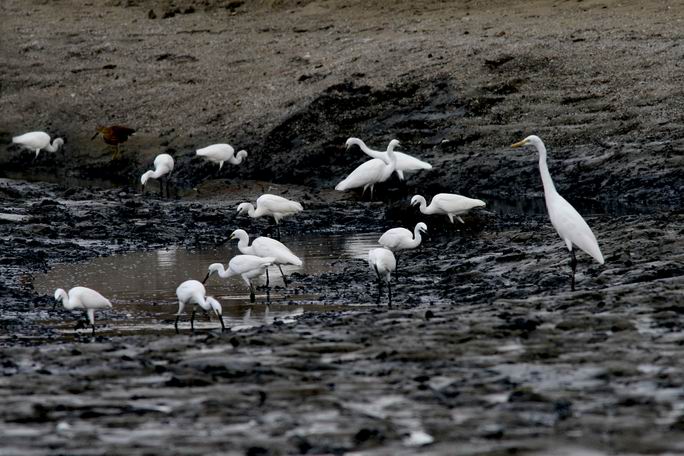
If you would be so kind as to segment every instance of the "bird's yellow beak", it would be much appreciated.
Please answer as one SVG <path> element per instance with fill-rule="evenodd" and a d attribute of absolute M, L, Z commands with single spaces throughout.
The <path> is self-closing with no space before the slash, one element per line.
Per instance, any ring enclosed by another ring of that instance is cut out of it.
<path fill-rule="evenodd" d="M 522 141 L 515 143 L 510 146 L 512 148 L 518 148 L 526 145 L 527 144 L 524 139 Z"/>
<path fill-rule="evenodd" d="M 234 236 L 236 235 L 232 234 L 229 239 L 230 240 L 232 240 L 236 237 Z"/>

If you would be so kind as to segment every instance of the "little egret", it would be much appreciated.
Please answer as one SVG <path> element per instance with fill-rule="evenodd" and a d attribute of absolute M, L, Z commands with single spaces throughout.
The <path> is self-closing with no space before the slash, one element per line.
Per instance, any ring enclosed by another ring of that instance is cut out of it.
<path fill-rule="evenodd" d="M 304 210 L 300 203 L 276 195 L 268 194 L 263 194 L 256 201 L 256 208 L 250 203 L 241 203 L 237 208 L 238 214 L 242 214 L 247 213 L 249 217 L 256 218 L 264 216 L 269 216 L 274 219 L 278 233 L 278 239 L 280 235 L 279 223 L 281 219 L 295 214 Z"/>
<path fill-rule="evenodd" d="M 64 144 L 63 138 L 56 138 L 50 144 L 50 136 L 44 132 L 30 132 L 12 138 L 12 143 L 20 145 L 30 150 L 34 150 L 36 154 L 35 157 L 36 160 L 40 152 L 43 148 L 48 152 L 54 153 L 58 150 L 60 146 Z"/>
<path fill-rule="evenodd" d="M 389 145 L 386 153 L 386 157 L 380 158 L 374 158 L 363 163 L 359 166 L 348 176 L 335 187 L 335 190 L 344 191 L 355 188 L 363 187 L 363 194 L 369 186 L 372 200 L 374 187 L 375 183 L 385 182 L 395 170 L 397 161 L 394 148 L 399 145 L 399 140 L 392 140 Z"/>
<path fill-rule="evenodd" d="M 377 279 L 379 288 L 378 303 L 380 302 L 382 287 L 382 282 L 386 283 L 388 288 L 389 306 L 390 308 L 392 304 L 391 279 L 391 273 L 396 270 L 396 260 L 392 251 L 385 248 L 377 248 L 369 251 L 368 259 L 368 263 L 373 273 Z"/>
<path fill-rule="evenodd" d="M 424 169 L 432 169 L 432 165 L 424 161 L 418 159 L 412 156 L 401 152 L 395 151 L 396 161 L 396 168 L 395 170 L 400 180 L 404 180 L 404 171 L 412 171 Z M 358 146 L 364 153 L 373 158 L 377 158 L 381 159 L 387 163 L 389 163 L 389 159 L 386 151 L 377 151 L 369 148 L 361 139 L 352 137 L 348 139 L 345 144 L 347 149 L 354 145 Z"/>
<path fill-rule="evenodd" d="M 571 281 L 571 291 L 575 290 L 575 275 L 577 263 L 573 246 L 576 246 L 596 260 L 599 264 L 604 264 L 604 259 L 595 236 L 586 222 L 570 203 L 557 192 L 547 166 L 547 152 L 544 144 L 538 136 L 532 135 L 510 146 L 516 148 L 531 145 L 535 147 L 539 154 L 539 166 L 544 192 L 547 209 L 551 223 L 565 243 L 570 253 L 572 274 Z"/>
<path fill-rule="evenodd" d="M 174 160 L 172 156 L 168 154 L 158 154 L 154 161 L 154 171 L 146 171 L 141 177 L 141 181 L 143 192 L 148 179 L 152 178 L 155 179 L 160 179 L 160 195 L 163 196 L 163 183 L 161 179 L 166 175 L 166 185 L 167 197 L 169 197 L 169 179 L 174 167 Z"/>
<path fill-rule="evenodd" d="M 460 216 L 466 214 L 473 208 L 485 206 L 485 202 L 478 199 L 468 198 L 460 195 L 444 193 L 441 193 L 434 196 L 429 206 L 426 206 L 426 199 L 420 195 L 415 195 L 411 201 L 411 205 L 420 204 L 420 212 L 427 215 L 434 214 L 446 214 L 451 222 L 454 223 L 454 216 L 462 223 L 466 223 Z"/>
<path fill-rule="evenodd" d="M 96 291 L 89 288 L 79 286 L 70 289 L 68 293 L 63 289 L 56 289 L 54 296 L 56 301 L 54 307 L 56 306 L 56 303 L 61 301 L 63 305 L 67 310 L 82 309 L 86 311 L 87 317 L 92 328 L 93 335 L 95 332 L 95 320 L 94 316 L 95 310 L 106 309 L 112 308 L 111 302 Z"/>
<path fill-rule="evenodd" d="M 194 321 L 196 310 L 195 306 L 199 305 L 202 310 L 206 313 L 213 312 L 218 318 L 221 324 L 222 331 L 226 330 L 222 316 L 222 305 L 215 299 L 206 295 L 206 290 L 203 284 L 196 280 L 187 280 L 178 286 L 176 292 L 179 304 L 174 325 L 177 334 L 179 332 L 178 327 L 178 323 L 185 306 L 192 305 L 192 310 L 190 322 L 192 331 L 194 334 Z"/>
<path fill-rule="evenodd" d="M 398 278 L 398 252 L 402 250 L 414 249 L 419 246 L 422 240 L 421 233 L 427 231 L 426 223 L 420 222 L 415 225 L 414 233 L 402 227 L 398 228 L 393 228 L 385 232 L 378 241 L 382 246 L 391 251 L 396 255 L 396 274 Z"/>
<path fill-rule="evenodd" d="M 264 258 L 253 255 L 238 255 L 230 259 L 227 270 L 221 263 L 214 263 L 209 266 L 207 274 L 203 281 L 204 284 L 213 273 L 217 273 L 220 278 L 227 278 L 238 275 L 241 276 L 250 289 L 250 301 L 255 303 L 255 294 L 254 287 L 251 280 L 264 274 L 265 270 L 277 260 L 273 257 L 268 257 Z"/>
<path fill-rule="evenodd" d="M 214 144 L 201 149 L 196 149 L 196 155 L 204 157 L 210 161 L 219 164 L 219 171 L 222 169 L 223 163 L 227 161 L 234 165 L 239 165 L 243 159 L 247 157 L 247 152 L 244 150 L 240 150 L 236 155 L 234 148 L 228 144 Z"/>
<path fill-rule="evenodd" d="M 119 158 L 120 154 L 119 145 L 127 141 L 129 137 L 135 133 L 134 129 L 118 125 L 112 125 L 114 126 L 106 127 L 100 126 L 96 127 L 96 134 L 90 139 L 92 140 L 101 134 L 105 143 L 109 145 L 114 145 L 116 149 L 113 159 Z"/>
<path fill-rule="evenodd" d="M 234 239 L 238 239 L 238 248 L 242 254 L 258 256 L 259 257 L 271 257 L 275 258 L 274 264 L 278 267 L 281 273 L 286 288 L 287 286 L 287 280 L 280 265 L 289 264 L 300 266 L 303 264 L 301 259 L 295 255 L 282 243 L 274 239 L 266 237 L 259 237 L 253 240 L 251 245 L 249 245 L 249 236 L 247 232 L 241 229 L 237 229 L 231 235 L 230 240 Z M 269 278 L 268 269 L 266 269 L 267 287 L 269 286 Z"/>

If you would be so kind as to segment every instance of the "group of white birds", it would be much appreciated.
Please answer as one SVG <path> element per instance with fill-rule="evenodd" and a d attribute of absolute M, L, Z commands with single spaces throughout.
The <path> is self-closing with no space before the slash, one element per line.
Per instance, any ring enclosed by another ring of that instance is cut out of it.
<path fill-rule="evenodd" d="M 176 290 L 179 305 L 174 326 L 178 332 L 178 321 L 186 306 L 192 306 L 191 327 L 194 332 L 194 319 L 197 305 L 206 313 L 217 315 L 224 330 L 221 303 L 206 294 L 204 283 L 215 273 L 222 278 L 240 276 L 250 290 L 250 301 L 255 302 L 254 279 L 266 274 L 266 287 L 269 287 L 268 267 L 278 266 L 286 288 L 287 280 L 281 266 L 288 265 L 302 266 L 302 260 L 278 240 L 267 237 L 257 237 L 250 245 L 248 233 L 240 229 L 232 232 L 231 239 L 238 239 L 238 248 L 241 253 L 230 260 L 227 268 L 220 263 L 211 264 L 203 281 L 189 280 L 182 283 Z M 574 292 L 576 265 L 575 246 L 603 265 L 604 259 L 594 234 L 580 214 L 556 190 L 548 170 L 546 148 L 539 137 L 532 135 L 510 147 L 534 146 L 539 154 L 539 165 L 549 219 L 571 254 L 571 288 Z M 403 181 L 405 172 L 433 168 L 429 163 L 395 150 L 400 145 L 398 140 L 392 140 L 385 151 L 372 150 L 359 138 L 349 138 L 346 142 L 347 149 L 356 146 L 372 158 L 359 166 L 334 188 L 341 191 L 357 188 L 369 189 L 372 198 L 375 184 L 387 181 L 394 172 Z M 400 251 L 417 248 L 422 241 L 421 234 L 427 231 L 427 225 L 420 221 L 412 232 L 405 228 L 391 228 L 378 239 L 382 247 L 369 250 L 368 264 L 379 285 L 380 294 L 384 283 L 388 288 L 389 307 L 392 302 L 391 277 L 397 270 L 397 257 Z M 429 205 L 423 196 L 415 195 L 411 200 L 411 205 L 419 205 L 420 212 L 427 215 L 444 214 L 454 224 L 454 218 L 464 223 L 461 216 L 475 208 L 485 206 L 483 201 L 454 194 L 441 193 L 434 196 Z M 257 199 L 256 206 L 246 202 L 238 205 L 237 212 L 255 218 L 266 216 L 272 217 L 279 232 L 279 221 L 304 210 L 300 203 L 273 194 L 264 194 Z M 94 290 L 77 286 L 67 292 L 61 288 L 55 291 L 56 302 L 61 301 L 66 309 L 85 309 L 89 324 L 95 332 L 94 310 L 112 308 L 110 301 Z M 244 149 L 235 154 L 234 148 L 227 144 L 215 144 L 196 151 L 197 155 L 219 164 L 219 169 L 227 162 L 237 165 L 248 155 Z M 35 151 L 37 156 L 42 148 L 54 153 L 64 141 L 59 137 L 50 143 L 50 136 L 43 132 L 32 132 L 13 138 L 13 142 Z M 154 170 L 145 172 L 141 177 L 143 189 L 149 178 L 160 179 L 166 175 L 168 192 L 168 178 L 174 167 L 174 160 L 169 154 L 159 154 L 154 161 Z"/>

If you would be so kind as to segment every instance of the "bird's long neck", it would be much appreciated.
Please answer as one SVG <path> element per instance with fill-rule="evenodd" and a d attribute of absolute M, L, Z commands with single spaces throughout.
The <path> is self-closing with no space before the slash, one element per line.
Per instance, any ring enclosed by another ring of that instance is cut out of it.
<path fill-rule="evenodd" d="M 242 254 L 254 254 L 253 251 L 253 246 L 249 246 L 249 238 L 245 236 L 239 237 L 238 248 Z"/>
<path fill-rule="evenodd" d="M 229 159 L 232 164 L 237 165 L 241 164 L 242 163 L 244 156 L 244 154 L 240 153 L 244 151 L 239 151 L 235 156 L 231 156 L 230 159 Z"/>
<path fill-rule="evenodd" d="M 61 293 L 60 293 L 62 300 L 63 307 L 68 310 L 73 310 L 76 306 L 77 304 L 75 299 L 72 299 L 65 291 Z"/>
<path fill-rule="evenodd" d="M 420 204 L 420 211 L 424 214 L 430 214 L 432 211 L 428 209 L 426 199 L 422 197 L 421 196 L 419 200 Z"/>
<path fill-rule="evenodd" d="M 420 231 L 418 226 L 417 225 L 414 229 L 414 237 L 410 244 L 411 244 L 412 249 L 413 248 L 417 247 L 420 243 L 422 239 Z"/>
<path fill-rule="evenodd" d="M 389 159 L 389 164 L 386 166 L 389 166 L 392 170 L 396 169 L 396 156 L 393 150 L 393 147 L 389 147 L 387 151 L 387 156 Z"/>
<path fill-rule="evenodd" d="M 53 140 L 51 144 L 50 144 L 44 149 L 47 151 L 52 153 L 57 151 L 61 143 L 62 142 L 58 139 L 60 138 L 57 138 Z"/>
<path fill-rule="evenodd" d="M 544 143 L 535 145 L 539 153 L 539 167 L 542 181 L 544 189 L 545 197 L 556 192 L 556 190 L 549 171 L 547 164 L 547 153 Z"/>
<path fill-rule="evenodd" d="M 385 153 L 373 150 L 366 146 L 366 144 L 361 140 L 357 138 L 350 139 L 350 144 L 354 144 L 358 146 L 362 151 L 368 155 L 373 158 L 378 158 L 382 159 L 386 158 Z"/>
<path fill-rule="evenodd" d="M 251 203 L 248 209 L 248 215 L 253 218 L 256 218 L 260 216 L 261 215 L 261 211 L 258 211 Z"/>

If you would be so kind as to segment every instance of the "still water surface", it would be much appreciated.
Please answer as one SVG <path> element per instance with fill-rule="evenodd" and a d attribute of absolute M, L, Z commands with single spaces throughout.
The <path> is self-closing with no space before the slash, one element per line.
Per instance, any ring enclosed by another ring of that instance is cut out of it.
<path fill-rule="evenodd" d="M 62 264 L 35 278 L 34 287 L 40 293 L 53 294 L 55 289 L 82 286 L 93 288 L 111 300 L 116 311 L 127 315 L 126 319 L 107 322 L 117 331 L 172 330 L 173 315 L 177 310 L 176 287 L 187 279 L 201 280 L 205 277 L 208 265 L 215 262 L 227 263 L 233 256 L 239 254 L 236 240 L 216 248 L 203 250 L 187 250 L 183 248 L 174 248 L 97 258 L 84 263 Z M 270 294 L 271 305 L 266 306 L 267 296 L 265 290 L 258 290 L 256 304 L 249 302 L 249 289 L 240 277 L 221 279 L 214 274 L 206 284 L 207 293 L 222 302 L 225 326 L 234 329 L 272 323 L 277 319 L 286 321 L 304 313 L 338 310 L 343 306 L 320 305 L 317 296 L 299 288 L 290 289 L 285 292 L 279 270 L 275 266 L 269 270 L 272 290 Z M 378 246 L 377 241 L 381 233 L 288 237 L 281 240 L 304 261 L 303 266 L 282 266 L 286 275 L 296 272 L 307 276 L 343 269 L 350 261 L 365 261 L 369 250 Z M 219 324 L 216 320 L 209 322 L 206 316 L 198 314 L 196 328 L 215 329 Z M 68 333 L 75 324 L 69 321 L 63 323 L 55 322 L 60 329 Z M 180 325 L 181 329 L 189 328 L 188 314 Z M 104 318 L 96 316 L 96 323 L 105 323 Z"/>

